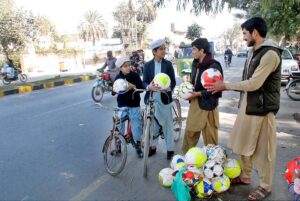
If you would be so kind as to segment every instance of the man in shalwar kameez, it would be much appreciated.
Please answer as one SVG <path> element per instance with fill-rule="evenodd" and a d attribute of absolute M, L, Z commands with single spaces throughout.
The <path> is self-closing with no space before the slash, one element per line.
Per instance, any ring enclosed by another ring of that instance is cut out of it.
<path fill-rule="evenodd" d="M 236 153 L 240 155 L 241 159 L 242 172 L 240 176 L 232 181 L 232 184 L 250 184 L 253 165 L 257 168 L 260 180 L 259 186 L 252 191 L 248 196 L 248 200 L 262 200 L 269 196 L 272 190 L 272 184 L 275 170 L 276 148 L 276 125 L 275 116 L 279 109 L 280 101 L 280 92 L 281 80 L 280 76 L 281 68 L 281 51 L 278 46 L 274 41 L 265 38 L 267 31 L 267 27 L 265 21 L 261 18 L 255 17 L 248 20 L 241 25 L 244 39 L 249 47 L 248 56 L 245 64 L 242 81 L 234 83 L 228 83 L 218 82 L 208 87 L 208 91 L 218 92 L 224 90 L 232 90 L 241 91 L 241 105 L 229 139 L 228 146 Z"/>

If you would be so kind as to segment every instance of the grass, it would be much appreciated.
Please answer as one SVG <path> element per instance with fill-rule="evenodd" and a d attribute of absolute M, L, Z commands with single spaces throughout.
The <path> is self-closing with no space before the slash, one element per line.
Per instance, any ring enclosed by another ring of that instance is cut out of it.
<path fill-rule="evenodd" d="M 31 86 L 38 85 L 51 82 L 62 81 L 70 79 L 74 79 L 82 76 L 70 76 L 64 77 L 56 76 L 56 77 L 48 79 L 36 81 L 34 82 L 30 82 L 14 84 L 14 82 L 12 82 L 12 83 L 8 85 L 4 85 L 0 86 L 0 91 L 10 90 L 12 89 L 16 89 L 21 86 Z"/>

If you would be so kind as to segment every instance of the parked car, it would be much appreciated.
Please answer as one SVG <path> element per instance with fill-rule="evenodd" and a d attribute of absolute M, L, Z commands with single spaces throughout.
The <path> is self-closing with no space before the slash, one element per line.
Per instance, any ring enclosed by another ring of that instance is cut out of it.
<path fill-rule="evenodd" d="M 238 51 L 236 55 L 238 57 L 247 57 L 247 52 L 245 51 Z"/>
<path fill-rule="evenodd" d="M 282 53 L 281 55 L 282 59 L 281 74 L 281 82 L 282 84 L 286 84 L 288 81 L 288 79 L 290 72 L 299 72 L 300 70 L 297 62 L 293 57 L 291 53 L 288 49 L 285 48 Z"/>

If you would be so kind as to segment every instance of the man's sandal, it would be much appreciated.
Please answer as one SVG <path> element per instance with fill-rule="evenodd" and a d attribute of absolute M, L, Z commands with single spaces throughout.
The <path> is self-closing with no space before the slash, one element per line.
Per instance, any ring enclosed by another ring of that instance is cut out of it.
<path fill-rule="evenodd" d="M 272 193 L 268 191 L 260 186 L 259 186 L 256 188 L 249 194 L 248 199 L 250 201 L 259 201 L 263 200 L 271 194 Z"/>
<path fill-rule="evenodd" d="M 249 185 L 252 183 L 247 183 L 242 181 L 240 177 L 238 177 L 231 180 L 231 185 Z"/>

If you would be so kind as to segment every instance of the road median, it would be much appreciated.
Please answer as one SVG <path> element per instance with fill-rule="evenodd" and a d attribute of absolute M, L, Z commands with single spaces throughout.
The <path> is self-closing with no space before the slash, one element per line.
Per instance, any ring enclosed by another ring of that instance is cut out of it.
<path fill-rule="evenodd" d="M 0 97 L 6 96 L 8 95 L 26 93 L 33 91 L 44 89 L 52 88 L 65 85 L 72 85 L 72 84 L 84 81 L 92 80 L 96 78 L 96 75 L 86 75 L 82 76 L 75 76 L 63 77 L 57 76 L 53 78 L 44 80 L 41 80 L 33 82 L 24 83 L 13 85 L 8 85 L 0 86 Z"/>

